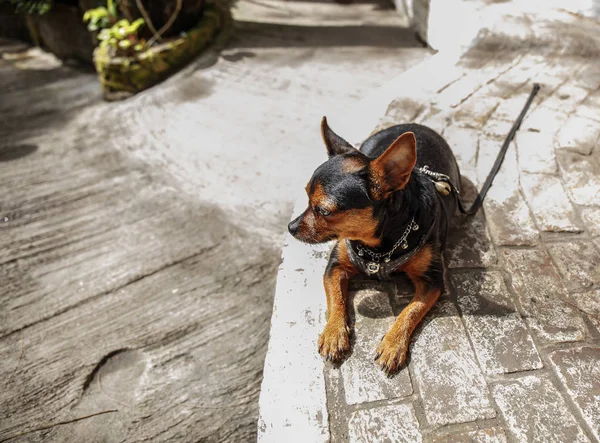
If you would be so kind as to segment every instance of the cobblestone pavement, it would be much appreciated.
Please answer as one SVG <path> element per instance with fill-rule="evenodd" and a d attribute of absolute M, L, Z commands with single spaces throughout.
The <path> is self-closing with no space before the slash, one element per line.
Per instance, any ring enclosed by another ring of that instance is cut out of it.
<path fill-rule="evenodd" d="M 560 442 L 600 441 L 600 185 L 600 23 L 594 19 L 555 10 L 543 18 L 534 14 L 504 15 L 498 28 L 486 30 L 455 67 L 439 75 L 445 82 L 427 97 L 409 92 L 393 101 L 377 130 L 402 121 L 417 121 L 432 127 L 445 136 L 457 155 L 467 191 L 463 198 L 474 198 L 474 185 L 480 188 L 508 131 L 525 102 L 535 81 L 543 87 L 522 125 L 480 213 L 455 223 L 447 250 L 447 287 L 444 295 L 414 335 L 410 349 L 409 366 L 391 379 L 386 378 L 372 362 L 377 343 L 410 298 L 410 286 L 357 281 L 351 289 L 355 336 L 352 356 L 338 368 L 326 366 L 327 401 L 332 441 L 369 442 L 379 441 L 490 442 L 519 441 Z"/>

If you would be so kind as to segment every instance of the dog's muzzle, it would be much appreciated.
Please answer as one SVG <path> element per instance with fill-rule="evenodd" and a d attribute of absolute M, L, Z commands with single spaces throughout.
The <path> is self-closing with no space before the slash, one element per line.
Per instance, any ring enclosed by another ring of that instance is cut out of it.
<path fill-rule="evenodd" d="M 298 233 L 300 225 L 302 219 L 302 215 L 291 221 L 288 225 L 288 231 L 290 232 L 291 236 L 292 234 L 295 238 Z"/>

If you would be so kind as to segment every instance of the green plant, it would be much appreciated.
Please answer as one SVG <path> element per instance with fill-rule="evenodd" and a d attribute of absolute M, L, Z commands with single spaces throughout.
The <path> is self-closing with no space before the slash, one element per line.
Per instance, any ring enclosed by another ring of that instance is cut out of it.
<path fill-rule="evenodd" d="M 35 14 L 41 15 L 47 13 L 51 9 L 52 5 L 52 0 L 11 0 L 11 2 L 16 8 L 16 12 L 20 13 Z"/>
<path fill-rule="evenodd" d="M 100 7 L 88 10 L 84 14 L 83 21 L 88 23 L 88 30 L 93 32 L 102 29 L 108 28 L 115 24 L 117 20 L 117 11 L 115 2 L 112 0 L 107 0 L 107 7 Z"/>
<path fill-rule="evenodd" d="M 116 22 L 111 28 L 102 29 L 98 35 L 98 39 L 100 42 L 100 46 L 106 46 L 110 48 L 115 55 L 122 55 L 127 56 L 145 49 L 146 45 L 144 40 L 139 38 L 138 31 L 145 23 L 143 19 L 138 19 L 130 23 L 127 19 L 123 19 Z"/>

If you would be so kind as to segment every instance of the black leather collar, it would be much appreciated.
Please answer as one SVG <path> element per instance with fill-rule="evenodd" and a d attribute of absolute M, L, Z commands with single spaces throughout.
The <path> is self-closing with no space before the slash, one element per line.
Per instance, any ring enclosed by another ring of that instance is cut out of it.
<path fill-rule="evenodd" d="M 433 221 L 421 238 L 416 246 L 411 249 L 406 251 L 398 257 L 388 262 L 382 261 L 374 262 L 372 258 L 367 255 L 359 256 L 356 248 L 351 240 L 346 240 L 347 251 L 351 262 L 359 271 L 367 275 L 376 277 L 380 279 L 389 279 L 394 272 L 401 266 L 417 254 L 427 242 L 430 238 L 434 230 L 439 225 L 440 209 L 439 205 L 436 205 L 436 213 Z"/>

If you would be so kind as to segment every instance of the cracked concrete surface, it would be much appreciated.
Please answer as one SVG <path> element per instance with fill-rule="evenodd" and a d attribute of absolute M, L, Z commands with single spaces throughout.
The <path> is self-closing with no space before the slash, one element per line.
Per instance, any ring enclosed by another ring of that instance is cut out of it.
<path fill-rule="evenodd" d="M 234 7 L 235 32 L 170 80 L 123 103 L 103 104 L 95 74 L 63 65 L 40 51 L 25 52 L 23 45 L 3 40 L 0 47 L 0 352 L 0 441 L 72 441 L 101 442 L 166 441 L 246 442 L 255 439 L 258 395 L 269 330 L 274 285 L 285 225 L 297 190 L 323 155 L 318 128 L 321 115 L 352 104 L 368 92 L 430 55 L 405 28 L 405 21 L 383 2 L 346 6 L 324 3 L 242 1 Z M 119 410 L 77 421 L 80 417 L 114 409 Z"/>

